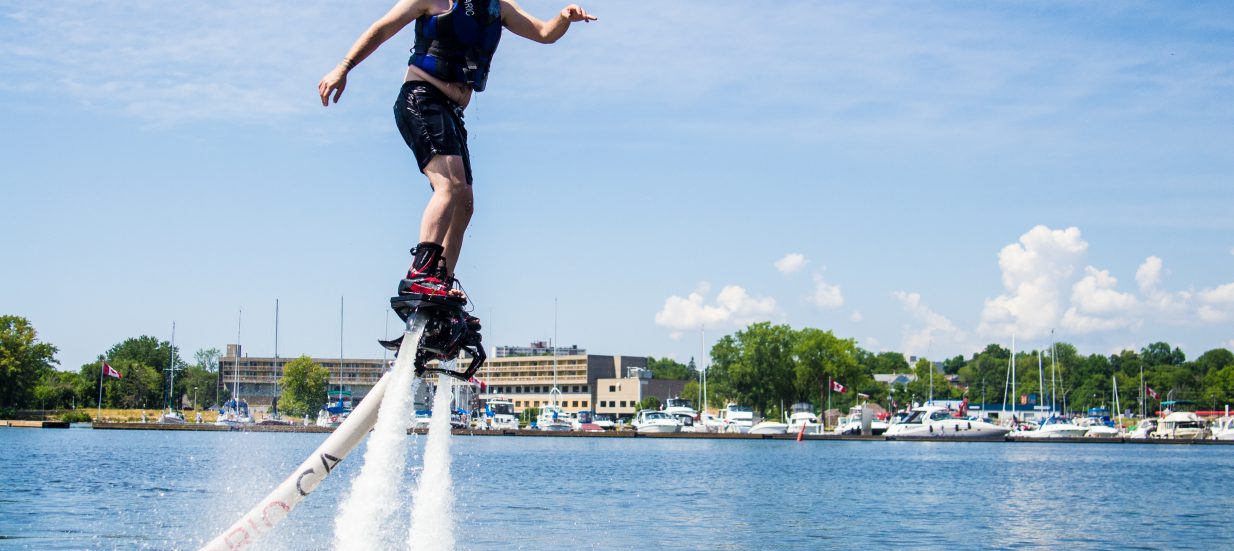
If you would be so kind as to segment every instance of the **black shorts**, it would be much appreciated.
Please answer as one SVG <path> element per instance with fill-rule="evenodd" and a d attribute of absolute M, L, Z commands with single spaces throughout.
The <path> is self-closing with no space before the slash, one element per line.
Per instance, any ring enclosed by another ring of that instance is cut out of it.
<path fill-rule="evenodd" d="M 467 145 L 467 133 L 463 120 L 463 109 L 430 83 L 414 80 L 404 82 L 394 106 L 395 118 L 399 131 L 417 159 L 419 168 L 422 172 L 435 155 L 456 155 L 461 156 L 468 185 L 473 184 L 472 172 Z"/>

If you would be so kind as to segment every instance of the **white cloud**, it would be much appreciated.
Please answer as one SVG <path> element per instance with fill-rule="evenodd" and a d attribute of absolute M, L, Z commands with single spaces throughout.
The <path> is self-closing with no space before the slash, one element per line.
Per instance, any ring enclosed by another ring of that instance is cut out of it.
<path fill-rule="evenodd" d="M 780 315 L 774 298 L 766 297 L 753 297 L 742 287 L 734 285 L 725 286 L 717 295 L 713 304 L 705 304 L 705 294 L 710 285 L 700 285 L 702 292 L 696 291 L 686 297 L 672 296 L 667 298 L 662 309 L 654 316 L 657 325 L 677 330 L 692 330 L 700 327 L 730 327 L 744 325 L 758 321 L 764 321 Z"/>
<path fill-rule="evenodd" d="M 1008 245 L 999 253 L 999 264 L 1002 271 L 1002 283 L 1007 292 L 985 302 L 978 331 L 986 336 L 1005 337 L 1015 334 L 1031 339 L 1043 336 L 1058 322 L 1063 290 L 1074 271 L 1080 257 L 1087 251 L 1088 243 L 1082 239 L 1080 230 L 1075 227 L 1055 231 L 1039 224 L 1021 236 L 1018 243 Z"/>
<path fill-rule="evenodd" d="M 860 322 L 864 319 L 861 311 L 853 310 L 850 316 L 850 320 L 854 322 Z"/>
<path fill-rule="evenodd" d="M 1072 299 L 1073 307 L 1082 312 L 1096 314 L 1127 314 L 1137 306 L 1137 299 L 1130 294 L 1116 291 L 1117 279 L 1105 270 L 1100 270 L 1088 265 L 1085 269 L 1086 275 L 1073 286 Z"/>
<path fill-rule="evenodd" d="M 774 263 L 777 270 L 784 274 L 790 274 L 801 270 L 807 263 L 807 261 L 803 254 L 797 253 L 789 253 Z"/>
<path fill-rule="evenodd" d="M 953 345 L 966 345 L 967 334 L 954 325 L 949 319 L 926 306 L 922 301 L 919 293 L 901 291 L 894 291 L 891 295 L 900 302 L 905 310 L 911 314 L 921 325 L 915 328 L 906 328 L 901 349 L 905 354 L 923 356 L 931 351 L 932 343 L 936 342 L 949 348 Z"/>
<path fill-rule="evenodd" d="M 1154 256 L 1149 256 L 1141 265 L 1137 270 L 1135 277 L 1141 291 L 1146 294 L 1150 293 L 1157 288 L 1161 281 L 1161 273 L 1163 266 L 1163 262 L 1161 258 Z"/>
<path fill-rule="evenodd" d="M 1137 320 L 1132 317 L 1139 304 L 1133 295 L 1115 290 L 1118 280 L 1107 271 L 1088 266 L 1085 270 L 1086 275 L 1073 286 L 1071 301 L 1072 306 L 1064 313 L 1061 323 L 1063 328 L 1074 333 L 1086 333 L 1118 329 L 1137 325 Z M 1142 270 L 1136 274 L 1138 280 Z"/>
<path fill-rule="evenodd" d="M 1200 321 L 1207 323 L 1218 323 L 1226 321 L 1231 317 L 1230 314 L 1220 309 L 1219 309 L 1206 304 L 1198 307 L 1196 313 Z"/>
<path fill-rule="evenodd" d="M 1234 305 L 1234 282 L 1224 284 L 1212 289 L 1207 289 L 1199 293 L 1200 299 L 1209 304 L 1213 304 Z"/>
<path fill-rule="evenodd" d="M 817 307 L 823 309 L 833 309 L 838 308 L 843 305 L 844 301 L 843 295 L 840 286 L 831 284 L 825 281 L 820 273 L 814 273 L 814 289 L 811 295 L 807 297 L 807 301 Z"/>

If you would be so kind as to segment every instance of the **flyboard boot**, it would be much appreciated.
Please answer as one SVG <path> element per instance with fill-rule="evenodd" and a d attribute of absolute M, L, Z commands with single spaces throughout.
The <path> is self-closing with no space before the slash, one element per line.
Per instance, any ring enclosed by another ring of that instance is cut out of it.
<path fill-rule="evenodd" d="M 441 245 L 425 242 L 418 245 L 411 251 L 414 259 L 406 277 L 399 283 L 397 296 L 391 298 L 391 307 L 405 324 L 416 314 L 427 316 L 427 323 L 419 344 L 415 361 L 416 376 L 422 376 L 426 371 L 448 375 L 467 382 L 476 372 L 487 358 L 481 343 L 480 321 L 466 311 L 468 301 L 456 279 L 447 276 Z M 465 369 L 459 370 L 441 367 L 458 358 L 460 351 L 466 351 L 471 358 Z M 378 342 L 388 349 L 398 351 L 403 337 L 394 340 Z M 437 365 L 429 365 L 436 359 Z"/>

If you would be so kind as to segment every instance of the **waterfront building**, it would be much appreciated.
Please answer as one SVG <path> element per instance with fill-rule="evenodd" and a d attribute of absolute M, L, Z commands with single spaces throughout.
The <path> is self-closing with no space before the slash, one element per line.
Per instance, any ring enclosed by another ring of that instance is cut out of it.
<path fill-rule="evenodd" d="M 624 379 L 647 372 L 647 357 L 594 355 L 576 346 L 551 348 L 544 343 L 533 343 L 525 347 L 502 346 L 495 349 L 496 357 L 490 357 L 476 376 L 486 384 L 485 395 L 503 395 L 513 401 L 517 413 L 529 408 L 540 408 L 550 400 L 550 391 L 555 382 L 560 392 L 560 404 L 565 411 L 594 410 L 597 403 L 597 382 L 601 379 Z M 229 344 L 219 363 L 219 387 L 231 389 L 236 385 L 238 369 L 239 396 L 254 407 L 269 406 L 273 398 L 278 395 L 278 381 L 286 364 L 295 358 L 244 356 L 239 345 Z M 344 358 L 340 364 L 339 358 L 312 358 L 316 362 L 330 371 L 329 386 L 331 391 L 341 390 L 355 402 L 362 400 L 385 372 L 388 360 Z M 663 383 L 657 381 L 649 391 L 644 391 L 622 408 L 621 413 L 633 413 L 634 405 L 645 396 L 664 394 Z M 614 397 L 613 403 L 623 401 Z"/>
<path fill-rule="evenodd" d="M 219 388 L 231 389 L 233 393 L 245 401 L 252 407 L 268 407 L 279 393 L 278 381 L 282 376 L 285 365 L 297 357 L 255 357 L 243 356 L 240 344 L 227 344 L 225 355 L 219 359 Z M 354 402 L 359 402 L 374 386 L 386 369 L 387 359 L 343 359 L 341 363 L 339 358 L 311 358 L 315 362 L 330 371 L 329 386 L 330 391 L 341 391 Z M 238 383 L 238 392 L 234 389 Z"/>

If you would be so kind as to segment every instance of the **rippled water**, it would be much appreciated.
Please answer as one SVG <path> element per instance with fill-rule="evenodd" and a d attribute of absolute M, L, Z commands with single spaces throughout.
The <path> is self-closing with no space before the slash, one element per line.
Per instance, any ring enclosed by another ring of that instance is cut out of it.
<path fill-rule="evenodd" d="M 682 548 L 686 549 L 923 548 L 949 549 L 1062 547 L 1114 549 L 1227 548 L 1234 539 L 1234 447 L 1155 445 L 738 441 L 501 437 L 454 437 L 451 446 L 454 470 L 456 538 L 459 549 Z M 0 428 L 0 549 L 193 549 L 233 522 L 319 444 L 325 435 L 305 434 L 100 431 L 77 428 L 66 430 Z M 327 549 L 331 545 L 334 511 L 360 466 L 356 450 L 258 549 Z M 407 487 L 418 473 L 424 439 L 409 438 Z M 405 534 L 408 515 L 398 515 L 402 523 L 388 528 Z"/>

